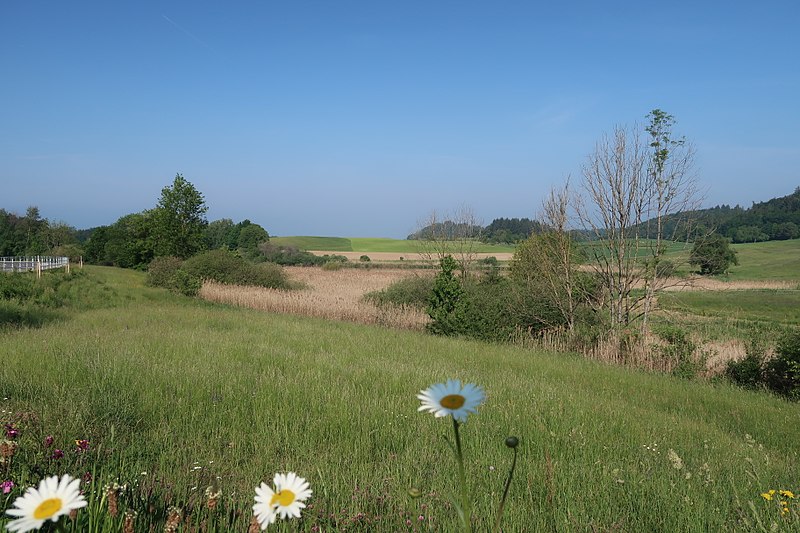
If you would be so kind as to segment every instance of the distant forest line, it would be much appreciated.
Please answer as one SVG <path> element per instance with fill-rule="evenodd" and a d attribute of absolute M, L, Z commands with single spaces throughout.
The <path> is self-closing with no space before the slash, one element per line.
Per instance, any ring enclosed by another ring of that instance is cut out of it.
<path fill-rule="evenodd" d="M 693 240 L 695 235 L 705 235 L 712 232 L 725 236 L 734 243 L 745 243 L 794 239 L 800 237 L 800 186 L 792 194 L 753 204 L 749 209 L 738 206 L 720 205 L 710 208 L 684 212 L 679 215 L 667 215 L 663 221 L 663 235 L 674 240 Z M 487 226 L 447 220 L 428 225 L 407 236 L 409 240 L 427 239 L 438 237 L 451 240 L 467 237 L 494 244 L 513 244 L 527 239 L 531 234 L 538 233 L 546 229 L 540 222 L 527 218 L 501 218 L 495 219 Z M 656 238 L 656 225 L 646 222 L 639 227 L 638 236 L 646 238 Z"/>

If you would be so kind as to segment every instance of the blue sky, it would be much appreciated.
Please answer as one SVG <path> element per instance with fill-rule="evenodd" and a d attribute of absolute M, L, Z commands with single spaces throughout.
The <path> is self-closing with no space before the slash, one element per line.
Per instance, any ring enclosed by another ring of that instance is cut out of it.
<path fill-rule="evenodd" d="M 112 223 L 121 216 L 154 207 L 162 190 L 179 171 L 205 195 L 209 218 L 251 219 L 275 235 L 316 235 L 404 237 L 432 210 L 445 211 L 468 205 L 487 224 L 495 217 L 534 217 L 543 194 L 569 176 L 578 184 L 581 166 L 601 135 L 619 124 L 644 123 L 647 112 L 659 107 L 677 118 L 676 131 L 695 144 L 697 181 L 707 191 L 704 205 L 750 203 L 788 194 L 800 185 L 800 2 L 590 2 L 388 1 L 134 2 L 3 0 L 0 13 L 0 207 L 20 213 L 36 204 L 44 217 L 84 228 Z"/>

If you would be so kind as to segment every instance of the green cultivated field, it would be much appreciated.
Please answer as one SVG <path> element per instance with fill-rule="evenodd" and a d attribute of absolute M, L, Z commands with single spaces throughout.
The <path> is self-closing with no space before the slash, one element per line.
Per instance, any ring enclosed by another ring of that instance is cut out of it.
<path fill-rule="evenodd" d="M 738 253 L 739 266 L 732 267 L 729 276 L 730 280 L 795 280 L 800 281 L 800 239 L 782 241 L 773 241 L 758 243 L 732 245 L 733 249 Z"/>
<path fill-rule="evenodd" d="M 270 242 L 277 245 L 292 246 L 306 250 L 331 251 L 373 252 L 414 253 L 419 251 L 419 242 L 411 240 L 380 238 L 351 238 L 329 237 L 313 237 L 297 236 L 295 237 L 276 237 L 270 238 Z M 507 245 L 494 245 L 482 243 L 477 243 L 474 250 L 481 253 L 513 253 L 515 246 Z"/>
<path fill-rule="evenodd" d="M 352 245 L 350 239 L 337 237 L 321 237 L 299 236 L 293 237 L 270 237 L 270 243 L 281 246 L 291 246 L 303 250 L 313 250 L 336 251 L 348 252 L 353 251 Z"/>
<path fill-rule="evenodd" d="M 221 514 L 208 530 L 246 531 L 256 485 L 280 471 L 292 470 L 309 479 L 314 493 L 298 529 L 309 532 L 316 523 L 326 531 L 408 531 L 407 519 L 420 530 L 453 531 L 458 521 L 448 496 L 456 493 L 456 469 L 442 436 L 451 435 L 450 421 L 417 412 L 416 392 L 434 383 L 454 377 L 484 385 L 489 399 L 462 428 L 468 472 L 478 518 L 475 531 L 489 531 L 511 456 L 502 443 L 507 434 L 520 436 L 520 456 L 505 515 L 503 531 L 717 531 L 750 530 L 744 520 L 779 523 L 787 532 L 798 524 L 782 522 L 777 506 L 770 506 L 758 495 L 769 488 L 798 490 L 800 463 L 800 406 L 768 395 L 606 366 L 574 357 L 350 324 L 270 314 L 180 298 L 142 286 L 142 274 L 100 267 L 87 270 L 106 286 L 116 307 L 69 313 L 41 328 L 0 332 L 0 423 L 18 419 L 20 449 L 10 469 L 28 485 L 45 473 L 94 471 L 93 489 L 88 490 L 96 531 L 115 521 L 103 517 L 98 488 L 110 481 L 127 484 L 140 494 L 138 523 L 145 527 L 152 514 L 173 504 L 203 516 L 203 490 L 214 483 L 222 490 Z M 39 461 L 46 469 L 19 474 L 20 465 L 37 462 L 45 434 L 68 454 L 61 462 Z M 76 455 L 72 441 L 86 437 L 93 445 L 85 455 Z M 423 492 L 417 500 L 407 496 L 410 486 Z"/>

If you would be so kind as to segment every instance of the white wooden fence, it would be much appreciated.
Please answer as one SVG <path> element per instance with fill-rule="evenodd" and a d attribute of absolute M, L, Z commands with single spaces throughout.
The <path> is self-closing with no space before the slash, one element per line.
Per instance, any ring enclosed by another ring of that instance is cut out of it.
<path fill-rule="evenodd" d="M 50 269 L 65 268 L 68 273 L 70 269 L 69 257 L 35 256 L 27 257 L 0 257 L 0 272 L 25 272 L 32 271 L 37 273 L 37 276 L 41 276 L 41 271 Z"/>

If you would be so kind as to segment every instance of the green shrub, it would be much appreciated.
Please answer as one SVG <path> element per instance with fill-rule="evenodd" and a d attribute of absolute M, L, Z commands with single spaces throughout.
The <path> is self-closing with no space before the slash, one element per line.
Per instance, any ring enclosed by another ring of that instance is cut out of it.
<path fill-rule="evenodd" d="M 764 381 L 767 387 L 780 394 L 795 400 L 800 400 L 800 329 L 787 333 L 779 342 L 776 349 L 776 355 L 764 364 Z"/>
<path fill-rule="evenodd" d="M 674 276 L 676 272 L 676 267 L 673 261 L 666 259 L 662 259 L 657 263 L 656 268 L 656 276 L 659 278 L 668 278 Z"/>
<path fill-rule="evenodd" d="M 763 358 L 755 354 L 748 353 L 743 359 L 736 361 L 730 360 L 726 367 L 725 374 L 731 381 L 740 386 L 752 389 L 758 388 L 763 379 Z"/>
<path fill-rule="evenodd" d="M 763 385 L 764 369 L 764 365 L 767 355 L 766 339 L 763 333 L 754 328 L 750 335 L 746 345 L 746 355 L 743 359 L 736 361 L 732 360 L 727 363 L 725 373 L 726 377 L 736 384 L 743 387 L 751 389 L 756 389 Z"/>
<path fill-rule="evenodd" d="M 361 255 L 359 259 L 362 262 L 370 262 L 371 260 L 369 256 L 367 255 Z"/>
<path fill-rule="evenodd" d="M 169 289 L 183 295 L 192 297 L 198 294 L 202 286 L 202 282 L 200 278 L 195 277 L 183 270 L 177 270 L 171 279 Z"/>
<path fill-rule="evenodd" d="M 166 256 L 154 258 L 150 263 L 148 267 L 147 277 L 146 281 L 147 285 L 155 287 L 167 288 L 172 289 L 175 285 L 175 275 L 181 267 L 183 262 L 180 258 Z"/>
<path fill-rule="evenodd" d="M 664 325 L 652 329 L 654 333 L 668 344 L 659 348 L 664 358 L 671 361 L 674 375 L 681 378 L 690 379 L 696 377 L 703 367 L 703 361 L 695 360 L 694 353 L 697 347 L 695 343 L 690 339 L 686 331 L 678 327 L 671 325 Z"/>
<path fill-rule="evenodd" d="M 219 249 L 205 252 L 192 257 L 185 261 L 181 269 L 190 276 L 202 280 L 211 280 L 227 284 L 256 286 L 285 289 L 290 288 L 290 284 L 286 275 L 279 265 L 268 263 L 253 264 L 249 262 L 235 253 Z"/>
<path fill-rule="evenodd" d="M 411 276 L 406 278 L 398 280 L 383 290 L 373 292 L 366 294 L 364 298 L 378 306 L 387 305 L 404 306 L 413 307 L 424 310 L 428 304 L 433 287 L 434 278 L 426 276 Z"/>
<path fill-rule="evenodd" d="M 41 294 L 43 285 L 37 283 L 37 279 L 33 274 L 25 273 L 0 273 L 0 300 L 12 300 L 22 302 L 30 300 Z"/>

